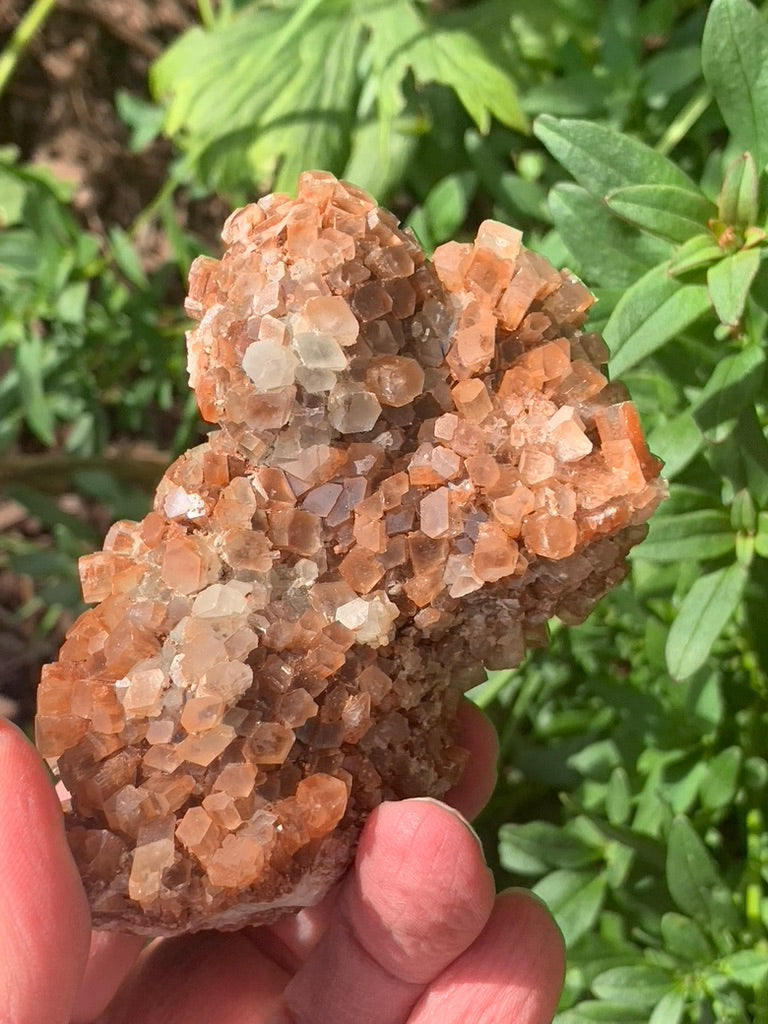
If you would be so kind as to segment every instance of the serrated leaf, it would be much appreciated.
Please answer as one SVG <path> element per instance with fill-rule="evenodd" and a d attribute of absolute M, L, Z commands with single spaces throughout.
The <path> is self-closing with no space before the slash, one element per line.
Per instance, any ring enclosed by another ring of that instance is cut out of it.
<path fill-rule="evenodd" d="M 711 300 L 721 323 L 730 326 L 737 325 L 742 316 L 752 283 L 760 265 L 761 253 L 757 248 L 741 251 L 725 257 L 710 267 L 707 272 L 707 285 Z"/>
<path fill-rule="evenodd" d="M 555 917 L 562 933 L 567 947 L 571 946 L 575 941 L 590 930 L 602 907 L 607 885 L 604 875 L 563 869 L 553 872 L 538 882 L 533 891 L 543 899 Z"/>
<path fill-rule="evenodd" d="M 673 242 L 682 243 L 700 234 L 717 211 L 715 206 L 701 194 L 672 185 L 633 185 L 611 191 L 604 200 L 612 211 L 635 226 Z"/>
<path fill-rule="evenodd" d="M 574 178 L 584 188 L 594 196 L 602 199 L 613 190 L 631 185 L 671 185 L 698 194 L 698 189 L 687 175 L 669 160 L 642 143 L 609 127 L 590 121 L 575 119 L 559 119 L 542 114 L 533 124 L 534 133 L 556 159 Z"/>
<path fill-rule="evenodd" d="M 399 58 L 410 67 L 417 81 L 423 84 L 435 82 L 452 87 L 481 132 L 485 133 L 489 130 L 492 116 L 507 126 L 523 131 L 527 129 L 527 121 L 522 111 L 514 83 L 502 69 L 487 59 L 476 39 L 466 32 L 455 30 L 433 30 L 424 34 Z"/>
<path fill-rule="evenodd" d="M 580 868 L 599 860 L 601 856 L 599 848 L 589 844 L 569 830 L 542 821 L 503 825 L 499 831 L 499 853 L 501 862 L 506 871 L 519 874 L 540 874 L 552 868 Z"/>
<path fill-rule="evenodd" d="M 358 81 L 357 68 L 363 27 L 349 5 L 341 0 L 310 0 L 293 8 L 246 7 L 208 32 L 194 27 L 176 41 L 152 68 L 151 81 L 155 96 L 166 103 L 165 131 L 180 142 L 196 159 L 213 146 L 216 159 L 226 170 L 228 186 L 248 184 L 256 176 L 266 181 L 274 176 L 274 188 L 294 188 L 298 170 L 316 166 L 340 170 L 347 153 Z M 232 149 L 241 154 L 239 178 L 232 169 Z M 248 152 L 250 167 L 242 165 L 242 151 Z"/>
<path fill-rule="evenodd" d="M 686 679 L 704 664 L 713 645 L 727 624 L 739 603 L 746 583 L 746 572 L 739 563 L 735 563 L 699 577 L 685 596 L 668 634 L 665 653 L 668 669 L 673 678 L 680 680 Z"/>
<path fill-rule="evenodd" d="M 556 227 L 564 242 L 577 261 L 579 271 L 588 279 L 606 287 L 625 288 L 655 265 L 669 256 L 671 248 L 668 242 L 644 234 L 610 214 L 603 203 L 579 186 L 571 183 L 561 183 L 552 188 L 549 195 L 549 208 Z"/>
<path fill-rule="evenodd" d="M 701 510 L 681 514 L 656 516 L 651 521 L 648 536 L 636 550 L 638 558 L 660 562 L 698 559 L 719 558 L 734 549 L 734 535 L 729 516 L 724 512 L 717 510 Z"/>
<path fill-rule="evenodd" d="M 675 979 L 666 969 L 642 964 L 612 968 L 594 978 L 591 985 L 592 990 L 600 999 L 611 1002 L 616 1005 L 646 1010 L 652 1009 L 658 1001 L 671 987 Z"/>
<path fill-rule="evenodd" d="M 721 443 L 732 432 L 743 410 L 755 400 L 763 386 L 765 371 L 765 352 L 760 345 L 750 345 L 742 351 L 724 358 L 716 366 L 706 386 L 693 407 L 693 417 L 706 438 L 713 443 Z"/>
<path fill-rule="evenodd" d="M 737 145 L 752 152 L 760 170 L 768 163 L 768 24 L 756 8 L 745 0 L 714 0 L 710 7 L 705 25 L 702 43 L 702 65 L 705 78 L 713 92 L 724 119 Z"/>
<path fill-rule="evenodd" d="M 717 216 L 720 221 L 727 225 L 744 228 L 755 224 L 758 216 L 758 173 L 752 153 L 745 152 L 732 161 L 726 171 L 718 202 Z"/>
<path fill-rule="evenodd" d="M 722 258 L 724 252 L 717 244 L 711 233 L 707 232 L 706 234 L 699 234 L 689 239 L 679 247 L 670 260 L 668 266 L 668 273 L 674 277 L 708 265 Z"/>
<path fill-rule="evenodd" d="M 626 292 L 617 305 L 604 330 L 604 337 L 612 353 L 609 365 L 612 375 L 619 375 L 653 353 L 687 328 L 711 307 L 707 288 L 702 285 L 684 285 L 668 274 L 666 265 L 659 265 L 649 271 Z"/>
<path fill-rule="evenodd" d="M 739 915 L 732 902 L 730 891 L 723 881 L 713 859 L 687 818 L 681 816 L 674 820 L 670 829 L 667 848 L 666 877 L 671 896 L 680 909 L 706 928 L 738 927 Z"/>

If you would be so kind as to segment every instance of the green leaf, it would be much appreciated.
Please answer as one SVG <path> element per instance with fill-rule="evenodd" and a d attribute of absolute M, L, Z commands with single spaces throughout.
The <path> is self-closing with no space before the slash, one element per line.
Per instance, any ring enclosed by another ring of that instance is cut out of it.
<path fill-rule="evenodd" d="M 602 202 L 577 185 L 562 182 L 552 188 L 549 195 L 549 208 L 557 229 L 568 248 L 578 262 L 578 269 L 587 279 L 608 287 L 625 288 L 652 267 L 670 255 L 670 243 L 644 234 L 613 216 Z"/>
<path fill-rule="evenodd" d="M 755 224 L 758 217 L 758 173 L 752 153 L 745 152 L 732 161 L 725 173 L 724 180 L 718 200 L 718 208 L 717 215 L 720 221 L 726 225 L 743 228 Z"/>
<path fill-rule="evenodd" d="M 703 438 L 688 410 L 669 420 L 660 424 L 651 431 L 648 436 L 649 449 L 664 463 L 664 477 L 669 480 L 674 479 L 690 462 L 700 450 L 703 444 Z"/>
<path fill-rule="evenodd" d="M 418 82 L 423 84 L 434 82 L 451 87 L 481 132 L 488 133 L 493 115 L 503 124 L 521 131 L 527 130 L 527 121 L 522 111 L 514 82 L 500 67 L 488 60 L 476 39 L 467 32 L 456 30 L 441 30 L 434 28 L 414 41 L 410 47 L 398 55 L 402 64 L 395 63 L 392 68 L 402 79 L 406 67 L 410 68 Z"/>
<path fill-rule="evenodd" d="M 696 422 L 706 438 L 713 443 L 719 443 L 725 440 L 733 430 L 743 410 L 755 400 L 762 390 L 765 372 L 765 353 L 761 346 L 754 344 L 748 346 L 740 352 L 723 358 L 716 366 L 707 384 L 693 406 L 693 414 Z"/>
<path fill-rule="evenodd" d="M 720 557 L 732 551 L 734 547 L 734 534 L 729 517 L 725 512 L 712 509 L 669 515 L 657 515 L 651 521 L 648 536 L 642 544 L 635 549 L 637 558 L 661 562 L 695 559 L 699 560 Z"/>
<path fill-rule="evenodd" d="M 425 246 L 431 248 L 453 237 L 464 222 L 467 215 L 468 208 L 476 187 L 476 177 L 470 170 L 446 176 L 436 183 L 427 196 L 420 210 L 424 220 L 427 238 L 418 235 Z"/>
<path fill-rule="evenodd" d="M 644 1017 L 632 1008 L 616 1006 L 615 1004 L 594 1000 L 584 1000 L 576 1006 L 557 1015 L 553 1024 L 646 1024 Z"/>
<path fill-rule="evenodd" d="M 723 881 L 713 859 L 687 818 L 681 816 L 674 820 L 670 829 L 667 848 L 666 877 L 671 896 L 680 909 L 706 928 L 726 927 L 731 928 L 738 927 L 739 915 L 733 904 L 730 891 Z"/>
<path fill-rule="evenodd" d="M 666 266 L 662 264 L 650 270 L 626 292 L 617 305 L 604 331 L 605 340 L 611 351 L 610 369 L 613 376 L 621 374 L 657 350 L 686 329 L 710 308 L 709 293 L 704 285 L 684 285 L 668 274 Z"/>
<path fill-rule="evenodd" d="M 755 538 L 755 550 L 758 555 L 764 558 L 768 558 L 768 512 L 760 512 L 757 521 L 757 532 Z"/>
<path fill-rule="evenodd" d="M 601 199 L 614 190 L 630 185 L 669 185 L 688 190 L 697 196 L 698 190 L 689 177 L 672 162 L 642 143 L 609 127 L 590 121 L 574 119 L 559 119 L 542 114 L 534 123 L 534 133 L 556 159 L 574 178 L 584 188 L 594 196 Z"/>
<path fill-rule="evenodd" d="M 348 151 L 358 82 L 357 67 L 362 39 L 362 26 L 350 5 L 339 0 L 311 0 L 291 8 L 244 7 L 229 19 L 219 21 L 212 31 L 193 27 L 168 48 L 150 72 L 154 95 L 166 104 L 164 129 L 197 160 L 208 150 L 207 174 L 227 187 L 246 187 L 256 178 L 279 189 L 294 189 L 298 172 L 311 167 L 323 167 L 341 172 Z"/>
<path fill-rule="evenodd" d="M 685 596 L 668 635 L 665 654 L 668 668 L 674 679 L 685 680 L 704 664 L 712 647 L 737 607 L 743 593 L 747 577 L 744 568 L 735 562 L 731 565 L 699 577 Z"/>
<path fill-rule="evenodd" d="M 19 377 L 20 394 L 25 420 L 35 435 L 46 445 L 54 445 L 54 419 L 44 389 L 44 349 L 40 338 L 34 335 L 28 335 L 21 340 L 16 351 L 15 362 Z"/>
<path fill-rule="evenodd" d="M 703 806 L 709 810 L 715 810 L 727 807 L 734 798 L 737 790 L 743 757 L 740 747 L 732 746 L 724 749 L 714 756 L 706 765 L 707 773 L 700 786 L 700 794 Z"/>
<path fill-rule="evenodd" d="M 598 975 L 593 981 L 591 987 L 595 995 L 616 1005 L 648 1010 L 653 1008 L 661 997 L 667 993 L 673 984 L 674 978 L 668 971 L 660 967 L 639 964 L 631 966 L 612 968 Z"/>
<path fill-rule="evenodd" d="M 595 875 L 590 872 L 563 869 L 552 872 L 537 883 L 533 890 L 547 905 L 553 914 L 562 933 L 567 947 L 572 946 L 575 941 L 590 930 L 598 915 L 602 906 L 608 882 L 602 874 Z"/>
<path fill-rule="evenodd" d="M 624 768 L 619 766 L 615 768 L 611 774 L 605 793 L 605 803 L 606 815 L 609 823 L 615 826 L 625 824 L 631 812 L 632 800 L 631 790 L 628 777 Z"/>
<path fill-rule="evenodd" d="M 108 234 L 112 255 L 118 267 L 128 281 L 140 288 L 146 288 L 148 284 L 148 279 L 142 267 L 136 250 L 131 242 L 129 235 L 119 226 L 115 225 L 109 228 Z"/>
<path fill-rule="evenodd" d="M 768 977 L 768 960 L 764 951 L 756 949 L 738 951 L 724 957 L 717 963 L 722 974 L 734 980 L 738 984 L 753 988 L 763 985 Z"/>
<path fill-rule="evenodd" d="M 539 820 L 522 824 L 505 824 L 499 831 L 499 853 L 502 866 L 508 871 L 518 874 L 540 874 L 552 868 L 580 868 L 599 860 L 601 856 L 600 850 L 566 829 Z"/>
<path fill-rule="evenodd" d="M 698 924 L 689 917 L 670 910 L 663 915 L 661 921 L 661 933 L 665 949 L 673 955 L 683 958 L 686 963 L 694 964 L 699 963 L 707 963 L 712 959 L 713 953 L 712 947 Z"/>
<path fill-rule="evenodd" d="M 761 254 L 758 249 L 748 249 L 726 256 L 707 270 L 707 286 L 712 303 L 721 323 L 730 326 L 737 325 L 743 314 L 750 288 L 760 265 Z"/>
<path fill-rule="evenodd" d="M 768 507 L 768 445 L 754 405 L 748 405 L 744 407 L 732 436 L 737 447 L 740 459 L 743 463 L 746 474 L 746 485 L 758 506 Z"/>
<path fill-rule="evenodd" d="M 762 14 L 746 0 L 714 0 L 709 10 L 702 39 L 702 65 L 705 78 L 713 92 L 724 119 L 737 145 L 753 154 L 760 170 L 768 163 L 768 26 Z"/>
<path fill-rule="evenodd" d="M 677 276 L 710 264 L 722 258 L 723 252 L 711 233 L 707 232 L 706 234 L 695 235 L 680 246 L 670 260 L 668 266 L 669 275 Z"/>
<path fill-rule="evenodd" d="M 682 243 L 700 234 L 707 224 L 717 213 L 715 206 L 705 197 L 689 189 L 671 185 L 632 185 L 609 192 L 605 200 L 611 210 L 637 227 L 673 242 Z"/>
<path fill-rule="evenodd" d="M 29 185 L 15 172 L 15 168 L 4 166 L 0 161 L 0 228 L 5 228 L 22 222 L 25 203 L 30 190 Z"/>
<path fill-rule="evenodd" d="M 66 285 L 56 298 L 55 307 L 56 318 L 65 324 L 76 325 L 82 324 L 85 318 L 86 308 L 88 297 L 88 283 L 84 281 L 73 281 Z"/>
<path fill-rule="evenodd" d="M 133 152 L 138 152 L 157 138 L 163 128 L 164 112 L 159 106 L 148 103 L 127 90 L 119 89 L 115 95 L 115 106 L 120 117 L 130 130 L 129 149 Z"/>
<path fill-rule="evenodd" d="M 686 1008 L 686 997 L 682 992 L 672 990 L 664 994 L 657 1004 L 648 1020 L 648 1024 L 679 1024 L 683 1019 L 683 1014 Z"/>

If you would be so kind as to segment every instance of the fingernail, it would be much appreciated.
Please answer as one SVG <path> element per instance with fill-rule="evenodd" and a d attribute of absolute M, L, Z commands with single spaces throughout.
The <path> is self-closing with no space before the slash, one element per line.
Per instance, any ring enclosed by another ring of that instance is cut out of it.
<path fill-rule="evenodd" d="M 414 797 L 409 799 L 409 802 L 420 802 L 430 804 L 451 815 L 463 825 L 474 838 L 484 858 L 484 849 L 482 841 L 479 835 L 465 817 L 457 810 L 453 807 L 433 797 Z"/>

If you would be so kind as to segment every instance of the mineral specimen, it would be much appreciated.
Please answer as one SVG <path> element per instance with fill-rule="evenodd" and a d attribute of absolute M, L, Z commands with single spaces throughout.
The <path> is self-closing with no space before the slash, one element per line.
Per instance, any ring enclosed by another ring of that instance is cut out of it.
<path fill-rule="evenodd" d="M 624 573 L 624 559 L 662 495 L 658 463 L 647 451 L 634 409 L 600 371 L 607 354 L 600 337 L 580 330 L 592 297 L 578 281 L 522 247 L 518 230 L 486 220 L 472 244 L 445 243 L 428 263 L 412 237 L 366 195 L 325 173 L 306 173 L 300 180 L 297 200 L 274 194 L 232 214 L 225 226 L 223 259 L 199 258 L 192 266 L 187 311 L 198 323 L 188 336 L 190 378 L 203 416 L 219 428 L 170 467 L 143 522 L 116 522 L 101 551 L 80 560 L 84 599 L 98 604 L 78 618 L 40 684 L 36 740 L 72 796 L 65 812 L 69 838 L 98 926 L 154 934 L 267 922 L 318 900 L 346 869 L 365 815 L 383 799 L 445 794 L 461 773 L 465 754 L 456 744 L 455 714 L 463 690 L 490 669 L 518 664 L 527 642 L 540 642 L 551 615 L 576 623 Z"/>

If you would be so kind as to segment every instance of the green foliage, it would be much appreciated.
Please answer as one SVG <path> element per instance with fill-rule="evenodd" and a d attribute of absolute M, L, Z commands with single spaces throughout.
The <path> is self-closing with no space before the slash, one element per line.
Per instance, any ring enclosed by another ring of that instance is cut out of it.
<path fill-rule="evenodd" d="M 632 552 L 630 586 L 607 597 L 582 628 L 555 631 L 551 650 L 534 654 L 520 672 L 487 682 L 476 693 L 501 729 L 504 781 L 487 815 L 488 828 L 498 827 L 500 868 L 519 882 L 530 881 L 557 915 L 569 948 L 568 978 L 557 1024 L 603 1021 L 660 1024 L 761 1021 L 768 1018 L 768 835 L 765 822 L 767 764 L 764 758 L 768 661 L 764 624 L 768 597 L 766 390 L 768 159 L 768 22 L 747 0 L 714 0 L 703 27 L 698 76 L 686 76 L 687 85 L 707 100 L 692 107 L 707 126 L 710 152 L 692 160 L 693 123 L 679 141 L 680 161 L 664 152 L 674 124 L 656 140 L 648 125 L 632 137 L 620 129 L 632 122 L 539 115 L 532 130 L 572 180 L 554 182 L 548 208 L 564 260 L 596 289 L 596 316 L 611 350 L 610 371 L 625 378 L 649 432 L 651 447 L 665 457 L 670 496 L 653 520 L 647 541 Z"/>
<path fill-rule="evenodd" d="M 111 229 L 107 250 L 80 228 L 68 206 L 69 189 L 43 171 L 20 166 L 9 148 L 0 154 L 0 356 L 4 370 L 0 382 L 0 453 L 29 433 L 41 446 L 61 445 L 71 455 L 90 455 L 100 451 L 108 440 L 123 432 L 138 433 L 174 406 L 186 391 L 180 314 L 162 308 L 169 275 L 162 273 L 147 277 L 127 236 L 117 226 Z"/>
<path fill-rule="evenodd" d="M 481 132 L 487 133 L 493 116 L 510 127 L 523 128 L 525 124 L 514 83 L 494 47 L 485 46 L 452 12 L 432 13 L 413 0 L 308 0 L 291 4 L 252 3 L 235 12 L 223 12 L 209 28 L 193 27 L 165 53 L 153 68 L 152 84 L 156 97 L 165 104 L 164 129 L 186 153 L 182 171 L 236 197 L 258 186 L 294 190 L 297 174 L 306 167 L 322 167 L 351 176 L 363 187 L 377 186 L 379 192 L 389 192 L 403 171 L 398 157 L 412 152 L 417 136 L 430 130 L 446 97 L 431 98 L 430 84 L 452 93 Z M 496 22 L 502 32 L 508 19 L 499 3 L 483 3 L 473 11 L 492 37 Z"/>

